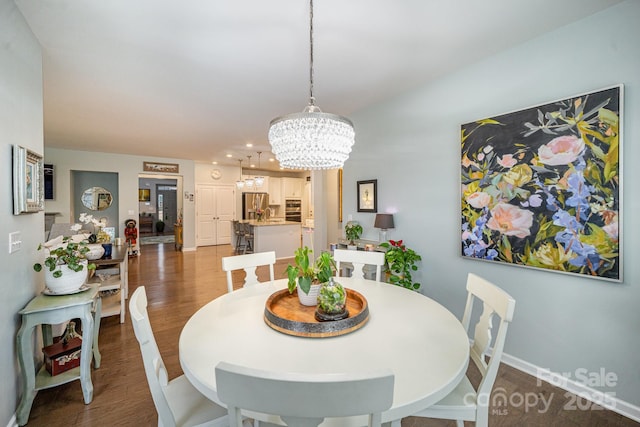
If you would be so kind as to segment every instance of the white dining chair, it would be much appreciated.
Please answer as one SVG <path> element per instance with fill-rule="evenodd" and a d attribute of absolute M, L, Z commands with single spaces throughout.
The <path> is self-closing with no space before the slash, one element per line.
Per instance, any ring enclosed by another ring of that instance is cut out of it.
<path fill-rule="evenodd" d="M 435 404 L 411 415 L 417 417 L 421 417 L 456 420 L 458 426 L 462 427 L 465 421 L 474 421 L 477 427 L 486 427 L 488 423 L 488 413 L 491 391 L 496 378 L 506 338 L 507 328 L 513 317 L 515 305 L 515 300 L 503 290 L 486 280 L 469 272 L 467 280 L 467 286 L 468 296 L 462 322 L 465 329 L 469 333 L 469 324 L 474 301 L 477 297 L 483 304 L 483 310 L 473 332 L 473 340 L 470 350 L 470 357 L 482 375 L 482 379 L 477 390 L 472 385 L 466 375 L 461 382 L 451 393 Z M 492 351 L 488 352 L 492 339 L 492 319 L 495 314 L 500 318 Z M 400 420 L 392 422 L 392 427 L 400 427 Z M 486 359 L 489 355 L 488 364 Z"/>
<path fill-rule="evenodd" d="M 226 272 L 227 278 L 228 292 L 233 292 L 232 271 L 243 269 L 246 274 L 243 287 L 259 284 L 255 269 L 259 266 L 269 265 L 270 282 L 274 280 L 274 265 L 276 261 L 275 251 L 269 251 L 250 254 L 225 257 L 222 258 L 222 269 Z"/>
<path fill-rule="evenodd" d="M 154 404 L 158 415 L 158 426 L 166 427 L 183 426 L 204 426 L 219 427 L 228 426 L 229 420 L 226 409 L 209 400 L 194 388 L 184 375 L 169 381 L 167 372 L 155 340 L 148 316 L 146 291 L 144 286 L 139 286 L 130 298 L 129 307 L 135 335 L 139 343 L 142 354 L 144 368 Z"/>
<path fill-rule="evenodd" d="M 359 415 L 367 415 L 367 425 L 379 427 L 381 423 L 381 413 L 391 407 L 393 400 L 394 374 L 389 370 L 365 374 L 322 374 L 276 373 L 253 369 L 224 362 L 220 362 L 215 369 L 217 393 L 221 401 L 227 405 L 231 427 L 242 427 L 241 409 L 271 415 L 270 422 L 284 422 L 287 426 L 304 427 L 318 426 L 327 417 L 349 417 Z"/>
<path fill-rule="evenodd" d="M 364 269 L 365 265 L 372 265 L 376 266 L 376 281 L 382 282 L 382 273 L 385 262 L 385 256 L 384 252 L 335 249 L 333 255 L 337 268 L 338 272 L 342 271 L 343 263 L 351 263 L 353 267 L 352 277 L 364 278 Z"/>

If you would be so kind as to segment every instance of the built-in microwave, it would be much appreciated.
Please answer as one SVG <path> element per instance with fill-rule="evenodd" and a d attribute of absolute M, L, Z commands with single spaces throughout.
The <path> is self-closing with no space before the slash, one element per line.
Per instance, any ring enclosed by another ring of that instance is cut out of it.
<path fill-rule="evenodd" d="M 302 216 L 302 201 L 299 199 L 287 199 L 285 202 L 285 219 L 288 221 L 301 222 Z"/>

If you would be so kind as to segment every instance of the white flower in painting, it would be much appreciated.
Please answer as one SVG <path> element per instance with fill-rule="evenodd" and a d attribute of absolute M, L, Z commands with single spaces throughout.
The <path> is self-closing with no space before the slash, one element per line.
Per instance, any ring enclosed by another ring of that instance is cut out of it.
<path fill-rule="evenodd" d="M 471 206 L 477 209 L 481 209 L 489 205 L 491 201 L 491 197 L 489 194 L 482 192 L 474 192 L 467 197 L 466 200 Z"/>
<path fill-rule="evenodd" d="M 541 146 L 538 150 L 539 161 L 544 164 L 552 166 L 562 165 L 566 165 L 576 160 L 582 153 L 584 151 L 585 145 L 583 140 L 573 135 L 559 136 L 555 138 L 545 145 Z"/>

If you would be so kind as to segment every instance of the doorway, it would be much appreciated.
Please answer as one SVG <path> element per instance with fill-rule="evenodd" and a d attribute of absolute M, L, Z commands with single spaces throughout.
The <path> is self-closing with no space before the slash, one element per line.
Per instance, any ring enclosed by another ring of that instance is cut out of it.
<path fill-rule="evenodd" d="M 174 243 L 174 226 L 183 210 L 183 198 L 177 196 L 183 192 L 183 176 L 155 174 L 138 174 L 139 199 L 138 220 L 140 245 L 167 243 Z M 156 225 L 160 219 L 165 225 L 162 233 L 157 232 Z"/>
<path fill-rule="evenodd" d="M 156 184 L 156 197 L 157 215 L 158 221 L 162 221 L 164 225 L 163 233 L 167 234 L 172 234 L 174 230 L 174 225 L 177 219 L 177 190 L 176 185 Z M 155 231 L 160 232 L 157 227 Z"/>

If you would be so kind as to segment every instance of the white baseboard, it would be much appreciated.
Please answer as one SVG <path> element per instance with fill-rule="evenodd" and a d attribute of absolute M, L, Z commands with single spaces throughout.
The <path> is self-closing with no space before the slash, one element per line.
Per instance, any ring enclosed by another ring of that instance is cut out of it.
<path fill-rule="evenodd" d="M 7 427 L 18 427 L 17 421 L 16 414 L 14 414 L 7 425 Z"/>
<path fill-rule="evenodd" d="M 552 372 L 513 356 L 503 353 L 501 362 L 550 384 L 565 390 L 604 407 L 619 414 L 638 422 L 640 422 L 640 407 L 634 405 L 620 399 L 616 396 L 612 396 L 587 386 L 582 383 L 566 377 L 561 374 Z"/>

